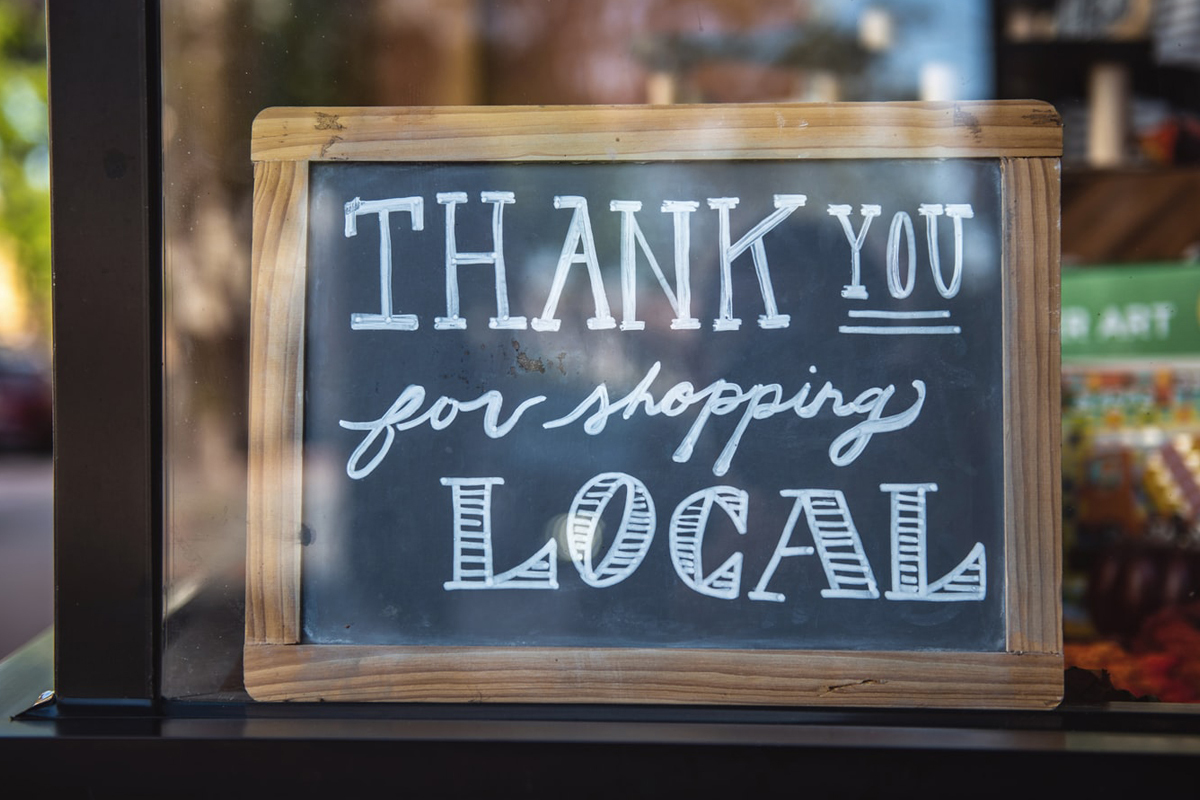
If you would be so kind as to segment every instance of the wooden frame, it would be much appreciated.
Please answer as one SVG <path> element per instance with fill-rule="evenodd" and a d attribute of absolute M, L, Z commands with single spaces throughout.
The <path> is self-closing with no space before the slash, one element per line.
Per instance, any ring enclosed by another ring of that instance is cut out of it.
<path fill-rule="evenodd" d="M 1043 708 L 1057 706 L 1062 690 L 1059 440 L 1059 163 L 1062 124 L 1053 108 L 1042 103 L 1017 101 L 946 104 L 893 103 L 841 105 L 380 109 L 346 108 L 267 109 L 254 123 L 252 149 L 255 168 L 245 686 L 259 700 L 728 703 L 749 704 Z M 304 306 L 309 163 L 316 161 L 597 161 L 800 158 L 995 158 L 1000 162 L 1003 215 L 1004 435 L 1007 653 L 778 651 L 610 648 L 330 646 L 300 644 L 300 545 Z"/>

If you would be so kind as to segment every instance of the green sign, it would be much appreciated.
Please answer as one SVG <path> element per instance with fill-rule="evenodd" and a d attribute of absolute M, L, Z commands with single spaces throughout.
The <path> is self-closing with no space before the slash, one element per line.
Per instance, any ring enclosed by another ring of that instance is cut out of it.
<path fill-rule="evenodd" d="M 1063 359 L 1106 357 L 1150 356 L 1200 356 L 1200 265 L 1144 265 L 1132 264 L 1063 271 L 1062 280 L 1062 306 L 1061 329 Z"/>

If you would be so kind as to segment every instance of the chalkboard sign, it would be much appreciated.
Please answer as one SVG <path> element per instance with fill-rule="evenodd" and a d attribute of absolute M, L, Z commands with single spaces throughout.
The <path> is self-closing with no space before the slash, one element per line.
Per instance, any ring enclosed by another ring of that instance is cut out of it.
<path fill-rule="evenodd" d="M 1061 696 L 1058 566 L 1057 116 L 1038 103 L 727 107 L 499 109 L 267 109 L 254 124 L 256 172 L 246 686 L 259 699 L 764 703 L 1049 707 Z"/>

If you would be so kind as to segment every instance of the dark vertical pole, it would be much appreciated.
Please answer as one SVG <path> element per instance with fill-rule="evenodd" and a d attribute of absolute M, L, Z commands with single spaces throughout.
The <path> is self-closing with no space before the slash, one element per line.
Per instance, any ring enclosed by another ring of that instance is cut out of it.
<path fill-rule="evenodd" d="M 56 690 L 61 702 L 152 702 L 156 696 L 161 615 L 161 277 L 157 9 L 153 0 L 109 0 L 103 3 L 50 0 L 47 11 L 50 89 L 54 301 Z"/>
<path fill-rule="evenodd" d="M 1008 85 L 1006 78 L 1005 70 L 1008 64 L 1007 51 L 1007 40 L 1005 28 L 1006 24 L 1005 19 L 1009 10 L 1008 3 L 1003 0 L 991 0 L 991 28 L 989 32 L 992 45 L 992 84 L 990 97 L 996 99 L 1004 99 L 1009 97 L 1010 93 L 1006 91 Z"/>

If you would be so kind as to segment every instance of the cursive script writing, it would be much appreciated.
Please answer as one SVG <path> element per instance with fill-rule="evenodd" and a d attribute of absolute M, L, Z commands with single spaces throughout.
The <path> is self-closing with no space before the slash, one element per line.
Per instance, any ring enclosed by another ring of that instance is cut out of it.
<path fill-rule="evenodd" d="M 749 426 L 755 421 L 790 412 L 802 419 L 814 419 L 826 406 L 837 417 L 865 417 L 838 435 L 828 446 L 828 457 L 835 466 L 847 466 L 859 457 L 875 434 L 907 429 L 920 415 L 926 395 L 926 384 L 920 380 L 911 381 L 916 397 L 906 408 L 889 414 L 884 412 L 897 391 L 894 385 L 867 388 L 849 401 L 829 380 L 814 391 L 813 383 L 805 382 L 795 394 L 786 397 L 781 384 L 755 384 L 747 388 L 722 378 L 698 390 L 691 382 L 681 381 L 668 388 L 656 399 L 651 389 L 661 370 L 661 362 L 655 362 L 636 386 L 623 397 L 612 402 L 606 383 L 601 383 L 567 415 L 542 422 L 543 429 L 563 428 L 582 419 L 582 430 L 593 436 L 603 433 L 610 418 L 618 414 L 627 421 L 640 411 L 647 416 L 677 417 L 696 405 L 700 410 L 672 457 L 676 463 L 687 463 L 711 418 L 741 413 L 712 469 L 714 476 L 725 475 Z M 410 384 L 380 418 L 363 422 L 340 420 L 341 427 L 366 433 L 347 461 L 347 476 L 357 480 L 370 475 L 388 453 L 398 433 L 426 424 L 435 431 L 449 427 L 460 413 L 484 409 L 483 430 L 489 438 L 502 438 L 514 428 L 526 411 L 547 399 L 542 394 L 522 401 L 505 421 L 499 421 L 504 399 L 500 392 L 492 389 L 469 401 L 441 396 L 421 412 L 427 396 L 424 387 Z"/>

